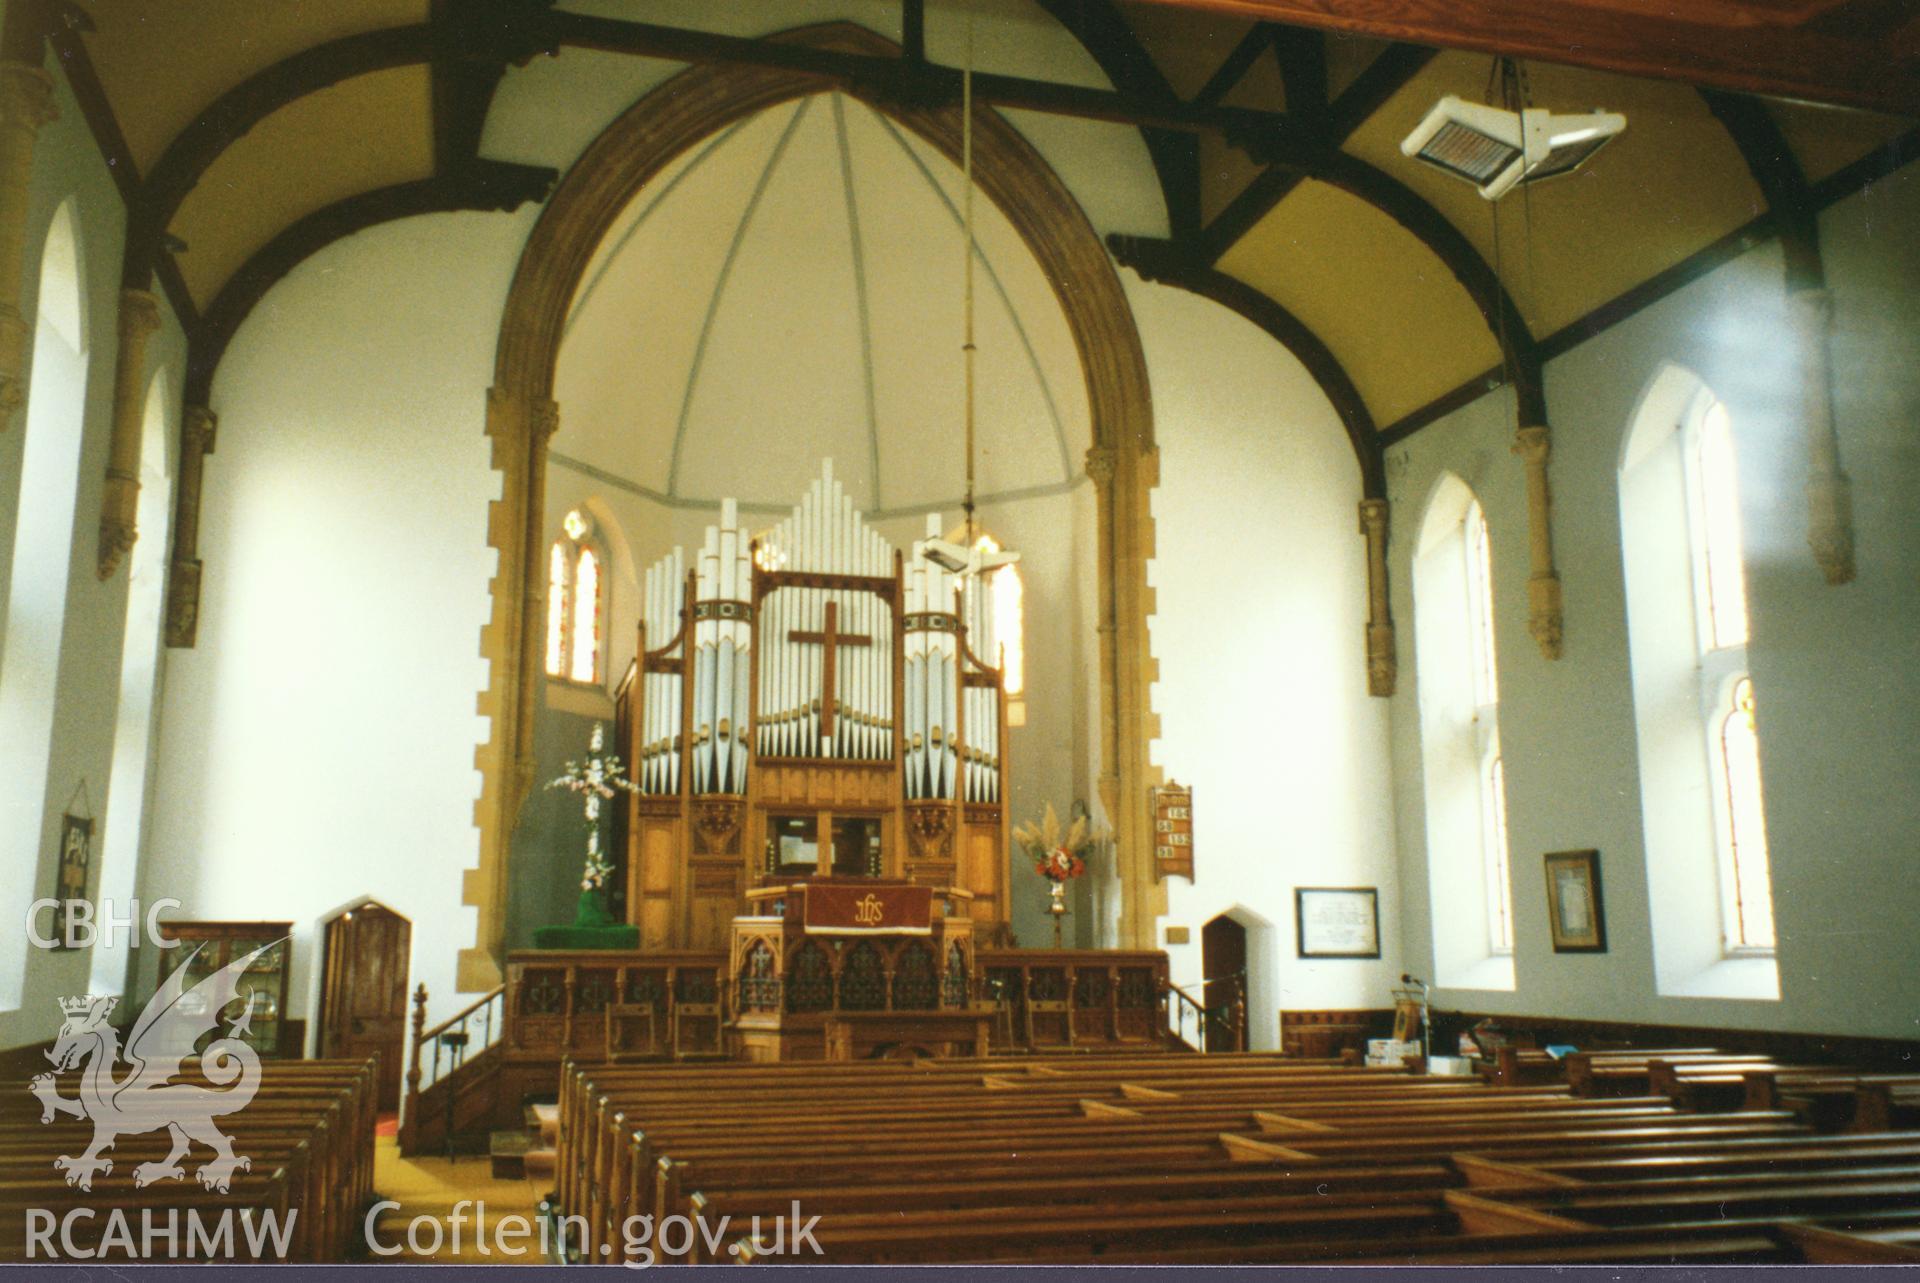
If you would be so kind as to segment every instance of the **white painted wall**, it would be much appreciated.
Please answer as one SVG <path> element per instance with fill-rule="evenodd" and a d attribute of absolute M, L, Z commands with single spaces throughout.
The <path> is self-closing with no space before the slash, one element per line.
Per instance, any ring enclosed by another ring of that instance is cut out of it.
<path fill-rule="evenodd" d="M 1359 471 L 1336 414 L 1302 366 L 1266 334 L 1217 305 L 1180 291 L 1141 282 L 1125 277 L 1147 352 L 1162 478 L 1153 502 L 1157 555 L 1148 575 L 1157 595 L 1151 636 L 1161 675 L 1153 696 L 1163 732 L 1154 757 L 1172 779 L 1195 786 L 1196 880 L 1171 879 L 1167 924 L 1190 927 L 1190 945 L 1170 947 L 1176 984 L 1201 980 L 1201 934 L 1205 922 L 1230 910 L 1248 929 L 1252 1044 L 1276 1046 L 1278 1010 L 1384 1006 L 1387 983 L 1400 972 L 1386 705 L 1365 693 L 1365 545 L 1358 532 Z M 1378 887 L 1383 955 L 1380 960 L 1303 960 L 1296 957 L 1294 890 L 1298 887 Z"/>
<path fill-rule="evenodd" d="M 436 1014 L 455 1011 L 455 955 L 474 938 L 474 910 L 462 907 L 462 872 L 476 863 L 474 746 L 486 736 L 474 699 L 487 680 L 477 641 L 488 612 L 487 502 L 499 492 L 482 427 L 500 310 L 532 214 L 446 214 L 362 231 L 309 259 L 278 285 L 236 335 L 212 391 L 220 435 L 208 467 L 199 543 L 207 568 L 196 648 L 170 654 L 155 814 L 142 895 L 182 900 L 179 917 L 293 920 L 292 1016 L 312 1016 L 318 988 L 318 926 L 337 909 L 370 895 L 413 921 L 413 982 L 425 982 Z"/>
<path fill-rule="evenodd" d="M 1565 656 L 1546 662 L 1526 633 L 1527 536 L 1523 468 L 1507 452 L 1513 428 L 1509 401 L 1489 396 L 1424 430 L 1389 454 L 1390 487 L 1400 534 L 1392 549 L 1393 600 L 1403 644 L 1400 689 L 1393 702 L 1405 957 L 1416 972 L 1432 964 L 1417 708 L 1419 676 L 1405 649 L 1411 603 L 1407 525 L 1443 468 L 1458 472 L 1480 494 L 1491 529 L 1516 919 L 1515 991 L 1437 990 L 1435 1003 L 1471 1011 L 1915 1037 L 1920 1027 L 1914 922 L 1920 921 L 1920 883 L 1911 876 L 1915 781 L 1920 778 L 1920 715 L 1911 692 L 1920 657 L 1920 525 L 1912 519 L 1920 472 L 1913 428 L 1920 411 L 1920 175 L 1909 168 L 1828 210 L 1821 219 L 1829 281 L 1837 300 L 1832 393 L 1844 464 L 1853 479 L 1859 574 L 1853 585 L 1828 587 L 1806 547 L 1805 446 L 1797 432 L 1779 251 L 1772 244 L 1750 253 L 1553 361 L 1547 369 L 1555 548 L 1566 597 Z M 1726 403 L 1736 424 L 1752 635 L 1748 655 L 1756 689 L 1779 946 L 1778 1001 L 1662 996 L 1656 994 L 1622 567 L 1617 473 L 1621 444 L 1645 389 L 1668 361 L 1696 372 Z M 1547 934 L 1542 853 L 1592 847 L 1600 849 L 1609 953 L 1554 955 Z"/>

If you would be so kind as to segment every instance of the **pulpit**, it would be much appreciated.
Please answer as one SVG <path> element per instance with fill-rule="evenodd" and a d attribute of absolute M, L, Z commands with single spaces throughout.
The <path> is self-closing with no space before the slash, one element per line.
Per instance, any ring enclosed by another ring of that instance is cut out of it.
<path fill-rule="evenodd" d="M 982 1053 L 994 1010 L 973 1000 L 974 920 L 968 891 L 883 878 L 822 876 L 771 881 L 747 894 L 747 911 L 733 918 L 730 958 L 734 1018 L 732 1036 L 738 1055 L 747 1060 L 848 1059 L 890 1054 L 970 1055 Z"/>

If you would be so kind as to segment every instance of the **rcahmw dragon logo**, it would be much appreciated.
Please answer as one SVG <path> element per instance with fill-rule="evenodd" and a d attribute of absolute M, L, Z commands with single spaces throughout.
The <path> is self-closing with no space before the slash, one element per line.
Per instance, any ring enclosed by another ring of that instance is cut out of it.
<path fill-rule="evenodd" d="M 133 1170 L 136 1187 L 186 1177 L 180 1162 L 196 1140 L 212 1150 L 214 1157 L 195 1173 L 201 1186 L 225 1193 L 236 1170 L 250 1170 L 250 1159 L 237 1154 L 213 1120 L 242 1110 L 254 1097 L 262 1074 L 258 1054 L 241 1038 L 250 1032 L 254 994 L 247 990 L 245 1010 L 226 1035 L 213 1040 L 198 1057 L 197 1073 L 182 1064 L 193 1057 L 198 1040 L 216 1029 L 221 1011 L 236 1001 L 238 981 L 251 963 L 283 942 L 276 941 L 240 958 L 189 988 L 188 983 L 199 949 L 171 974 L 131 1026 L 123 1053 L 117 1030 L 108 1023 L 116 997 L 62 998 L 65 1021 L 48 1056 L 59 1073 L 82 1067 L 76 1099 L 59 1096 L 56 1072 L 34 1077 L 29 1088 L 42 1103 L 42 1124 L 64 1115 L 91 1120 L 95 1130 L 83 1154 L 56 1158 L 54 1165 L 72 1186 L 89 1191 L 95 1173 L 111 1174 L 113 1162 L 102 1156 L 120 1135 L 168 1130 L 172 1149 L 163 1161 L 141 1163 Z M 129 1070 L 117 1078 L 114 1069 L 124 1055 Z"/>

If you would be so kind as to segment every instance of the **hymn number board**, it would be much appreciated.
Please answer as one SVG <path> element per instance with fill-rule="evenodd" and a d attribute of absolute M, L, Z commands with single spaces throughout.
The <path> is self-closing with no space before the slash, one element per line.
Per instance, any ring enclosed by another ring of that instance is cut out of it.
<path fill-rule="evenodd" d="M 1192 788 L 1171 783 L 1152 789 L 1156 880 L 1178 875 L 1192 881 L 1194 877 Z"/>

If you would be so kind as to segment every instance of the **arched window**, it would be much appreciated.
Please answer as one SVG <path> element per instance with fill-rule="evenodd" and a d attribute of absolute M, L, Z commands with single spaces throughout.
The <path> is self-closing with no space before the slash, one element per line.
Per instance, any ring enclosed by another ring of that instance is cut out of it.
<path fill-rule="evenodd" d="M 1475 703 L 1476 745 L 1481 764 L 1482 836 L 1485 886 L 1488 898 L 1488 935 L 1492 954 L 1512 954 L 1511 881 L 1506 829 L 1505 777 L 1498 732 L 1498 686 L 1493 624 L 1491 550 L 1485 515 L 1476 499 L 1468 506 L 1463 525 Z"/>
<path fill-rule="evenodd" d="M 591 540 L 592 522 L 584 510 L 576 508 L 568 512 L 562 522 L 562 536 L 550 547 L 547 616 L 546 669 L 548 676 L 586 684 L 598 684 L 602 673 L 604 582 L 602 555 Z"/>
<path fill-rule="evenodd" d="M 50 758 L 59 666 L 66 616 L 83 433 L 88 360 L 82 242 L 72 200 L 57 208 L 48 230 L 40 262 L 38 300 L 17 492 L 0 497 L 10 547 L 0 546 L 0 564 L 8 568 L 0 630 L 0 876 L 0 883 L 23 890 L 37 886 L 40 853 L 55 840 L 49 830 L 48 792 L 72 789 L 74 780 L 50 789 Z M 28 942 L 17 918 L 0 931 L 0 1010 L 18 1008 L 24 991 Z"/>
<path fill-rule="evenodd" d="M 1661 992 L 1699 996 L 1778 997 L 1778 983 L 1771 956 L 1775 943 L 1754 686 L 1747 670 L 1748 619 L 1734 419 L 1714 393 L 1690 373 L 1671 367 L 1652 385 L 1627 439 L 1620 470 L 1622 534 L 1657 986 Z"/>
<path fill-rule="evenodd" d="M 1747 675 L 1748 624 L 1735 451 L 1731 419 L 1724 404 L 1705 391 L 1697 399 L 1681 432 L 1689 478 L 1695 606 L 1701 643 L 1701 694 L 1708 718 L 1704 730 L 1713 771 L 1723 926 L 1729 951 L 1769 951 L 1775 944 L 1752 681 Z"/>
<path fill-rule="evenodd" d="M 1499 735 L 1499 690 L 1494 623 L 1491 542 L 1483 507 L 1465 483 L 1449 475 L 1436 490 L 1424 520 L 1414 565 L 1417 665 L 1427 817 L 1428 859 L 1438 981 L 1454 987 L 1512 989 L 1514 936 L 1506 809 L 1506 782 Z"/>

